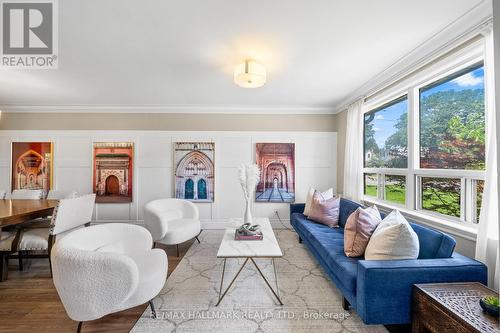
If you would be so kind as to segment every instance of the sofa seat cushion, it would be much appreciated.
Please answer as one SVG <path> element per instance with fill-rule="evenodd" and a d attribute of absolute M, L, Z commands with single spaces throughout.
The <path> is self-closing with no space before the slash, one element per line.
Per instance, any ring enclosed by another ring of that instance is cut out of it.
<path fill-rule="evenodd" d="M 356 294 L 356 285 L 358 260 L 364 257 L 354 258 L 349 258 L 345 256 L 344 249 L 344 228 L 331 228 L 327 226 L 315 223 L 310 221 L 302 214 L 295 212 L 292 216 L 292 223 L 297 230 L 301 233 L 314 248 L 319 255 L 341 282 L 343 287 L 354 295 Z"/>
<path fill-rule="evenodd" d="M 331 233 L 333 229 L 327 226 L 322 224 L 316 223 L 310 220 L 304 215 L 301 213 L 293 213 L 291 219 L 291 224 L 302 233 L 306 236 L 305 237 L 311 238 L 318 233 Z M 337 235 L 340 231 L 343 234 L 343 228 L 335 228 L 336 232 L 333 233 Z"/>
<path fill-rule="evenodd" d="M 335 231 L 330 234 L 325 233 L 319 234 L 309 240 L 318 252 L 319 254 L 330 269 L 338 278 L 344 288 L 354 295 L 356 295 L 356 287 L 358 262 L 361 257 L 355 258 L 350 258 L 345 255 L 344 250 L 344 244 L 343 229 L 334 229 Z"/>

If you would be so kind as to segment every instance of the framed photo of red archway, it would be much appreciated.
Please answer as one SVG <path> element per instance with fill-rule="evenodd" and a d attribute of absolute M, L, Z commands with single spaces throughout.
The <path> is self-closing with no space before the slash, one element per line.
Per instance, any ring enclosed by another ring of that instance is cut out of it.
<path fill-rule="evenodd" d="M 40 189 L 47 193 L 52 188 L 53 180 L 53 146 L 51 142 L 12 142 L 11 190 L 22 189 Z"/>
<path fill-rule="evenodd" d="M 133 143 L 129 142 L 97 142 L 93 144 L 93 192 L 96 193 L 96 203 L 128 203 L 132 202 L 133 186 Z"/>
<path fill-rule="evenodd" d="M 256 143 L 256 163 L 259 167 L 261 171 L 260 179 L 256 189 L 255 202 L 277 202 L 290 203 L 295 201 L 295 143 Z"/>
<path fill-rule="evenodd" d="M 215 168 L 215 142 L 174 142 L 174 153 L 174 194 L 175 198 L 184 199 L 196 202 L 214 202 Z"/>

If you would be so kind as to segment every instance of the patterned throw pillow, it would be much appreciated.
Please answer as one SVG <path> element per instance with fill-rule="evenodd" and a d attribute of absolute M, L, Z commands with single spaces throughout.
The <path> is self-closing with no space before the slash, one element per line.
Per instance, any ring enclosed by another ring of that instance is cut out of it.
<path fill-rule="evenodd" d="M 308 218 L 313 221 L 319 223 L 324 224 L 330 227 L 339 227 L 339 214 L 340 198 L 336 197 L 325 199 L 322 194 L 316 191 L 313 197 L 311 207 Z"/>
<path fill-rule="evenodd" d="M 364 254 L 370 238 L 377 227 L 382 220 L 379 211 L 375 205 L 364 209 L 360 207 L 348 217 L 344 231 L 344 251 L 347 257 L 358 257 Z"/>
<path fill-rule="evenodd" d="M 417 234 L 413 230 L 413 229 L 404 217 L 397 209 L 388 214 L 378 226 L 372 235 L 368 243 L 365 253 L 365 260 L 380 260 L 403 259 L 414 259 L 418 258 L 419 250 L 419 242 Z"/>
<path fill-rule="evenodd" d="M 310 187 L 306 199 L 304 211 L 303 213 L 306 217 L 309 216 L 312 203 L 313 197 L 316 192 L 315 188 Z M 323 196 L 323 199 L 329 199 L 334 197 L 333 188 L 330 188 L 320 194 Z"/>

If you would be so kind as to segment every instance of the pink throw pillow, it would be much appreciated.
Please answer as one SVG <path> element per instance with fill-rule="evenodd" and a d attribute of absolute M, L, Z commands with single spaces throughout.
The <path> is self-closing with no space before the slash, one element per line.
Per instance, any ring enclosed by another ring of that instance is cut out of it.
<path fill-rule="evenodd" d="M 364 255 L 368 243 L 371 236 L 379 224 L 382 220 L 379 211 L 375 205 L 364 209 L 360 207 L 348 217 L 344 231 L 344 251 L 347 257 L 358 257 Z"/>
<path fill-rule="evenodd" d="M 340 198 L 335 197 L 328 199 L 324 199 L 320 192 L 316 191 L 313 197 L 308 217 L 312 221 L 326 225 L 333 228 L 339 226 L 339 212 Z"/>

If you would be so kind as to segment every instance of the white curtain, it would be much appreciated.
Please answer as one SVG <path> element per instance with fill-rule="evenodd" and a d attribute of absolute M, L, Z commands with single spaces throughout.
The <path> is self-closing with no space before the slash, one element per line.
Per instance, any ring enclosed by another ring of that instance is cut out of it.
<path fill-rule="evenodd" d="M 343 184 L 344 188 L 344 196 L 355 201 L 359 201 L 362 197 L 363 179 L 362 171 L 363 163 L 363 100 L 359 100 L 348 107 L 347 114 L 347 119 L 345 149 L 344 176 L 344 180 Z"/>
<path fill-rule="evenodd" d="M 493 32 L 490 31 L 485 34 L 485 77 L 486 111 L 486 168 L 485 183 L 480 214 L 478 234 L 476 244 L 476 259 L 484 263 L 488 266 L 488 282 L 489 286 L 499 291 L 499 220 L 498 173 L 499 173 L 497 155 L 496 128 L 495 96 L 494 67 L 494 57 Z"/>

